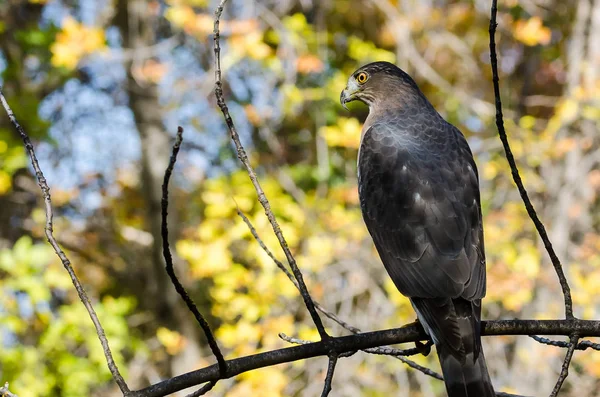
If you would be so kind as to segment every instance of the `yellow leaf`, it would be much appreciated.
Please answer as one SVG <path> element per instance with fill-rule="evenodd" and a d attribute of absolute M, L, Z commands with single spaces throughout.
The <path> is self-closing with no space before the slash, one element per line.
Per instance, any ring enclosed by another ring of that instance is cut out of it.
<path fill-rule="evenodd" d="M 299 56 L 296 62 L 296 66 L 299 73 L 305 74 L 312 73 L 318 73 L 324 70 L 324 63 L 317 57 L 311 54 Z"/>
<path fill-rule="evenodd" d="M 549 44 L 551 37 L 551 30 L 543 25 L 541 18 L 537 17 L 533 17 L 527 20 L 519 20 L 515 22 L 514 33 L 515 38 L 520 41 L 529 46 L 532 46 L 540 44 Z"/>
<path fill-rule="evenodd" d="M 167 352 L 171 355 L 175 355 L 181 351 L 185 346 L 187 344 L 187 340 L 180 334 L 176 331 L 173 331 L 163 327 L 160 327 L 157 331 L 156 337 L 162 345 L 166 348 Z"/>
<path fill-rule="evenodd" d="M 346 118 L 342 117 L 338 119 L 338 124 L 333 126 L 326 126 L 321 128 L 320 132 L 329 146 L 334 146 L 353 148 L 358 149 L 360 142 L 361 126 L 358 120 L 354 118 Z"/>
<path fill-rule="evenodd" d="M 2 195 L 9 191 L 12 185 L 10 175 L 4 171 L 0 170 L 0 195 Z"/>
<path fill-rule="evenodd" d="M 51 63 L 55 66 L 70 69 L 74 69 L 82 58 L 92 53 L 105 49 L 106 48 L 104 31 L 100 28 L 87 27 L 81 24 L 71 17 L 67 17 L 63 22 L 62 30 L 56 36 L 56 41 L 52 44 L 50 49 L 52 53 Z"/>

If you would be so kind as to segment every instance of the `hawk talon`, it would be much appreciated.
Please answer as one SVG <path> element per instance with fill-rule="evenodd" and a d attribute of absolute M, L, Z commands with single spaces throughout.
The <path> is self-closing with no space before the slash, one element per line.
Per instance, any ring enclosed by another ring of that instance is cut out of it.
<path fill-rule="evenodd" d="M 415 347 L 419 353 L 423 355 L 424 356 L 428 356 L 431 352 L 431 347 L 434 343 L 432 341 L 428 341 L 424 343 L 420 341 L 415 341 Z"/>

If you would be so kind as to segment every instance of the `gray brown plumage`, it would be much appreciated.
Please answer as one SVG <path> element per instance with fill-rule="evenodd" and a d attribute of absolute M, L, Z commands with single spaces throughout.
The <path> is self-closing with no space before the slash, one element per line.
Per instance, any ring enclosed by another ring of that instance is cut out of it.
<path fill-rule="evenodd" d="M 467 141 L 459 130 L 441 117 L 422 93 L 410 76 L 394 65 L 386 62 L 376 62 L 359 68 L 350 78 L 340 98 L 342 103 L 358 100 L 369 105 L 370 112 L 363 128 L 358 162 L 359 196 L 364 220 L 386 269 L 399 291 L 410 299 L 421 323 L 436 345 L 449 397 L 492 397 L 494 393 L 481 347 L 480 332 L 481 299 L 485 296 L 486 281 L 483 233 L 477 169 Z"/>

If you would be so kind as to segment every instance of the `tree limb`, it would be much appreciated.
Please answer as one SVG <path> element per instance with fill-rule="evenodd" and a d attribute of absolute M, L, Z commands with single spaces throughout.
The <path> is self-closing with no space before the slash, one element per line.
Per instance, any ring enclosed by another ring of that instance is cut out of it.
<path fill-rule="evenodd" d="M 328 340 L 270 351 L 234 359 L 227 361 L 227 379 L 248 371 L 289 362 L 321 356 L 328 356 L 333 352 L 339 354 L 386 345 L 428 340 L 427 336 L 421 327 L 417 325 L 412 325 L 407 327 L 370 332 L 361 334 L 338 337 L 332 337 Z M 482 335 L 492 336 L 505 335 L 531 335 L 535 334 L 550 335 L 572 335 L 575 331 L 580 337 L 593 336 L 600 336 L 600 321 L 573 319 L 575 320 L 516 320 L 482 321 Z M 161 397 L 197 385 L 207 382 L 222 379 L 219 374 L 218 367 L 216 364 L 169 379 L 138 391 L 132 392 L 131 397 Z"/>

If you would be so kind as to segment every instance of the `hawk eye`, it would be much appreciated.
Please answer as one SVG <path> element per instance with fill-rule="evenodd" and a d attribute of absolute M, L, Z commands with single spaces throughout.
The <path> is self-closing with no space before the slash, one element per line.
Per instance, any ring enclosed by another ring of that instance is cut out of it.
<path fill-rule="evenodd" d="M 367 81 L 369 77 L 367 73 L 363 72 L 361 72 L 356 76 L 356 80 L 359 84 L 363 84 Z"/>

